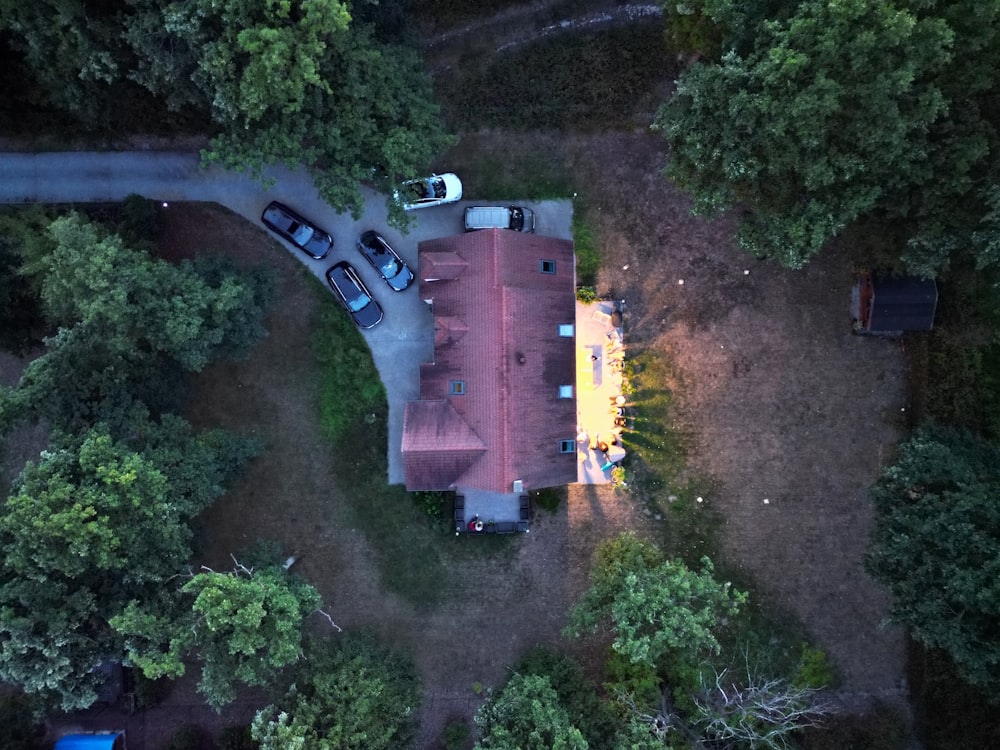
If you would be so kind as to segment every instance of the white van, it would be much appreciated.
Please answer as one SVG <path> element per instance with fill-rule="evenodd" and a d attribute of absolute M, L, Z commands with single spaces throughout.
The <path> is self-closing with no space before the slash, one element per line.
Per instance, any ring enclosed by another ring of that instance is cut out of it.
<path fill-rule="evenodd" d="M 465 208 L 465 232 L 493 228 L 499 228 L 525 232 L 533 232 L 535 228 L 535 214 L 531 209 L 517 206 L 475 206 Z"/>

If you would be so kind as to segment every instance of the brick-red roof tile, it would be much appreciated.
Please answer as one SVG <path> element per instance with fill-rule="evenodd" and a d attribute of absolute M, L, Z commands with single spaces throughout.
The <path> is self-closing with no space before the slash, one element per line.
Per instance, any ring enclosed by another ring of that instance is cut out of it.
<path fill-rule="evenodd" d="M 553 486 L 576 480 L 575 453 L 560 454 L 559 441 L 576 437 L 575 399 L 559 398 L 559 386 L 575 383 L 574 338 L 559 336 L 559 325 L 574 323 L 574 262 L 571 241 L 503 230 L 486 230 L 420 243 L 420 295 L 432 300 L 436 320 L 460 320 L 467 329 L 460 339 L 452 336 L 435 344 L 435 362 L 421 366 L 421 399 L 447 399 L 463 423 L 482 440 L 486 451 L 450 484 L 509 493 L 514 480 L 522 480 L 527 487 Z M 404 470 L 407 487 L 411 489 L 410 456 L 415 450 L 405 434 L 409 428 L 404 421 Z M 412 480 L 429 481 L 430 467 L 413 468 Z M 465 268 L 461 275 L 445 280 L 440 271 L 444 268 Z M 464 382 L 464 395 L 452 395 L 450 384 L 457 379 Z M 549 260 L 553 273 L 543 273 L 540 262 Z M 445 480 L 443 474 L 435 480 L 438 486 Z M 440 444 L 450 445 L 450 438 Z"/>

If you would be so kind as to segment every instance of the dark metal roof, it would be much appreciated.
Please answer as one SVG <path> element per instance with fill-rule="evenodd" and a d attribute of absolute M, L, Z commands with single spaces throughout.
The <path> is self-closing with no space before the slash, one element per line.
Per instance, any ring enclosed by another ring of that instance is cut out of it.
<path fill-rule="evenodd" d="M 933 326 L 937 300 L 937 288 L 934 280 L 911 277 L 888 276 L 882 277 L 875 276 L 872 280 L 872 291 L 870 313 L 867 330 L 873 332 L 930 330 Z"/>

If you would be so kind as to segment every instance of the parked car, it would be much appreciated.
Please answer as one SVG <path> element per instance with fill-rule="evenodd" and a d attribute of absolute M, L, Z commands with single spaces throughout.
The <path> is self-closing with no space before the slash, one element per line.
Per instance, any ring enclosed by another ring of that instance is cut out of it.
<path fill-rule="evenodd" d="M 327 281 L 342 304 L 359 327 L 365 329 L 371 328 L 378 324 L 383 318 L 383 311 L 357 273 L 356 269 L 348 261 L 341 261 L 329 268 L 326 272 Z"/>
<path fill-rule="evenodd" d="M 531 209 L 517 206 L 478 206 L 466 208 L 464 227 L 466 232 L 476 230 L 492 228 L 499 228 L 525 232 L 533 232 L 535 228 L 535 214 Z"/>
<path fill-rule="evenodd" d="M 395 199 L 401 203 L 404 210 L 412 210 L 459 201 L 462 196 L 462 182 L 453 172 L 441 175 L 433 175 L 429 177 L 415 179 L 404 182 L 394 194 Z"/>
<path fill-rule="evenodd" d="M 361 253 L 393 291 L 400 292 L 408 288 L 414 280 L 414 275 L 411 270 L 396 252 L 380 234 L 373 230 L 362 233 L 357 242 L 357 248 Z"/>
<path fill-rule="evenodd" d="M 316 260 L 325 258 L 333 246 L 333 239 L 328 233 L 280 202 L 274 201 L 266 207 L 261 217 L 261 221 L 270 229 L 303 251 Z"/>

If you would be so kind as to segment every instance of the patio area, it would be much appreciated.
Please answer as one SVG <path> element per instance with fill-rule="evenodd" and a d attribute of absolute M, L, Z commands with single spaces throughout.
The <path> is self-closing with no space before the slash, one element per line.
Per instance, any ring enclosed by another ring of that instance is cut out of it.
<path fill-rule="evenodd" d="M 619 439 L 625 424 L 624 410 L 626 401 L 623 390 L 624 343 L 620 312 L 616 312 L 615 302 L 602 300 L 590 303 L 576 302 L 576 345 L 577 380 L 576 397 L 578 433 L 576 448 L 577 452 L 578 482 L 584 484 L 611 484 L 613 467 L 625 455 Z"/>

